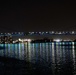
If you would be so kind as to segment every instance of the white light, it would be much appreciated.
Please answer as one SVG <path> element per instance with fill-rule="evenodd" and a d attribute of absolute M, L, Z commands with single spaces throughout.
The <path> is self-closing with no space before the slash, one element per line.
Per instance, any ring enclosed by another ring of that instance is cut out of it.
<path fill-rule="evenodd" d="M 58 42 L 62 41 L 59 39 L 54 39 L 54 41 Z"/>
<path fill-rule="evenodd" d="M 40 32 L 39 32 L 40 34 L 42 33 Z"/>
<path fill-rule="evenodd" d="M 31 42 L 31 39 L 26 40 L 29 42 Z"/>
<path fill-rule="evenodd" d="M 19 41 L 23 41 L 20 39 L 19 37 Z"/>
<path fill-rule="evenodd" d="M 46 33 L 48 33 L 47 31 Z"/>
<path fill-rule="evenodd" d="M 32 32 L 33 34 L 35 33 L 33 32 Z"/>
<path fill-rule="evenodd" d="M 20 34 L 20 32 L 17 33 Z"/>
<path fill-rule="evenodd" d="M 59 38 L 57 41 L 56 39 L 56 42 L 60 42 Z"/>
<path fill-rule="evenodd" d="M 72 31 L 72 34 L 74 34 L 74 31 Z"/>
<path fill-rule="evenodd" d="M 31 39 L 21 39 L 23 40 L 19 39 L 19 41 L 26 42 L 31 42 Z"/>
<path fill-rule="evenodd" d="M 58 33 L 61 34 L 61 32 Z"/>
<path fill-rule="evenodd" d="M 44 32 L 41 33 L 44 34 Z"/>
<path fill-rule="evenodd" d="M 54 31 L 51 32 L 54 33 Z"/>

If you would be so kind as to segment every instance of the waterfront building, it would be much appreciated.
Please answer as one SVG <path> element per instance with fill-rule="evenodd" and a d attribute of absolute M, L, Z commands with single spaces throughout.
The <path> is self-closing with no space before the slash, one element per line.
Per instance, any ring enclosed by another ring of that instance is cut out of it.
<path fill-rule="evenodd" d="M 0 43 L 12 43 L 13 41 L 12 36 L 0 36 Z"/>

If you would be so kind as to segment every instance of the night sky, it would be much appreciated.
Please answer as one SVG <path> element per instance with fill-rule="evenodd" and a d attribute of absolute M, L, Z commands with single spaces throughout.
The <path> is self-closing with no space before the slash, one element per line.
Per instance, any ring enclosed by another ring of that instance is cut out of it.
<path fill-rule="evenodd" d="M 13 1 L 8 2 L 10 1 L 6 1 L 0 2 L 0 32 L 8 32 L 23 31 L 25 32 L 30 31 L 53 31 L 51 30 L 58 31 L 69 31 L 76 30 L 76 4 L 73 4 L 76 2 L 66 2 L 66 0 L 65 1 L 63 0 L 59 1 L 55 0 L 48 2 L 50 1 L 42 1 L 38 2 L 40 1 L 36 2 L 38 1 L 29 0 L 27 1 L 25 0 L 25 2 L 21 1 L 15 1 L 11 0 Z"/>

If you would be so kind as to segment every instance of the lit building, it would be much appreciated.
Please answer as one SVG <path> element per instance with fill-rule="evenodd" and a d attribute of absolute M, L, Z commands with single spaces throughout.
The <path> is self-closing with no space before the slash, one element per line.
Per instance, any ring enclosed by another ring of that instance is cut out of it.
<path fill-rule="evenodd" d="M 12 36 L 0 36 L 0 43 L 12 43 L 13 41 Z"/>

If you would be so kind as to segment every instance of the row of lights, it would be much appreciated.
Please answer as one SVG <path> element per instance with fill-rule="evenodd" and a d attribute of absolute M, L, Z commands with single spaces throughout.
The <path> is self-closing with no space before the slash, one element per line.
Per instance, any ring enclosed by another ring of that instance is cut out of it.
<path fill-rule="evenodd" d="M 46 34 L 44 33 L 49 34 L 47 33 L 52 34 L 67 34 L 65 33 L 75 34 L 76 32 L 74 31 L 69 31 L 71 32 L 67 31 L 56 32 L 54 31 L 51 31 L 47 32 L 28 32 L 28 34 Z M 6 35 L 18 34 L 24 34 L 24 32 L 14 32 L 10 33 L 0 33 L 1 35 L 8 34 Z M 26 34 L 26 33 L 25 32 L 25 34 Z"/>
<path fill-rule="evenodd" d="M 76 32 L 75 31 L 67 32 L 69 31 L 64 32 L 66 31 L 58 32 L 50 31 L 52 32 L 29 32 L 29 34 L 45 34 L 43 33 L 49 34 L 47 33 L 52 34 L 75 34 Z"/>
<path fill-rule="evenodd" d="M 8 34 L 6 35 L 18 34 L 24 34 L 24 32 L 14 32 L 10 33 L 0 33 L 1 35 Z"/>

